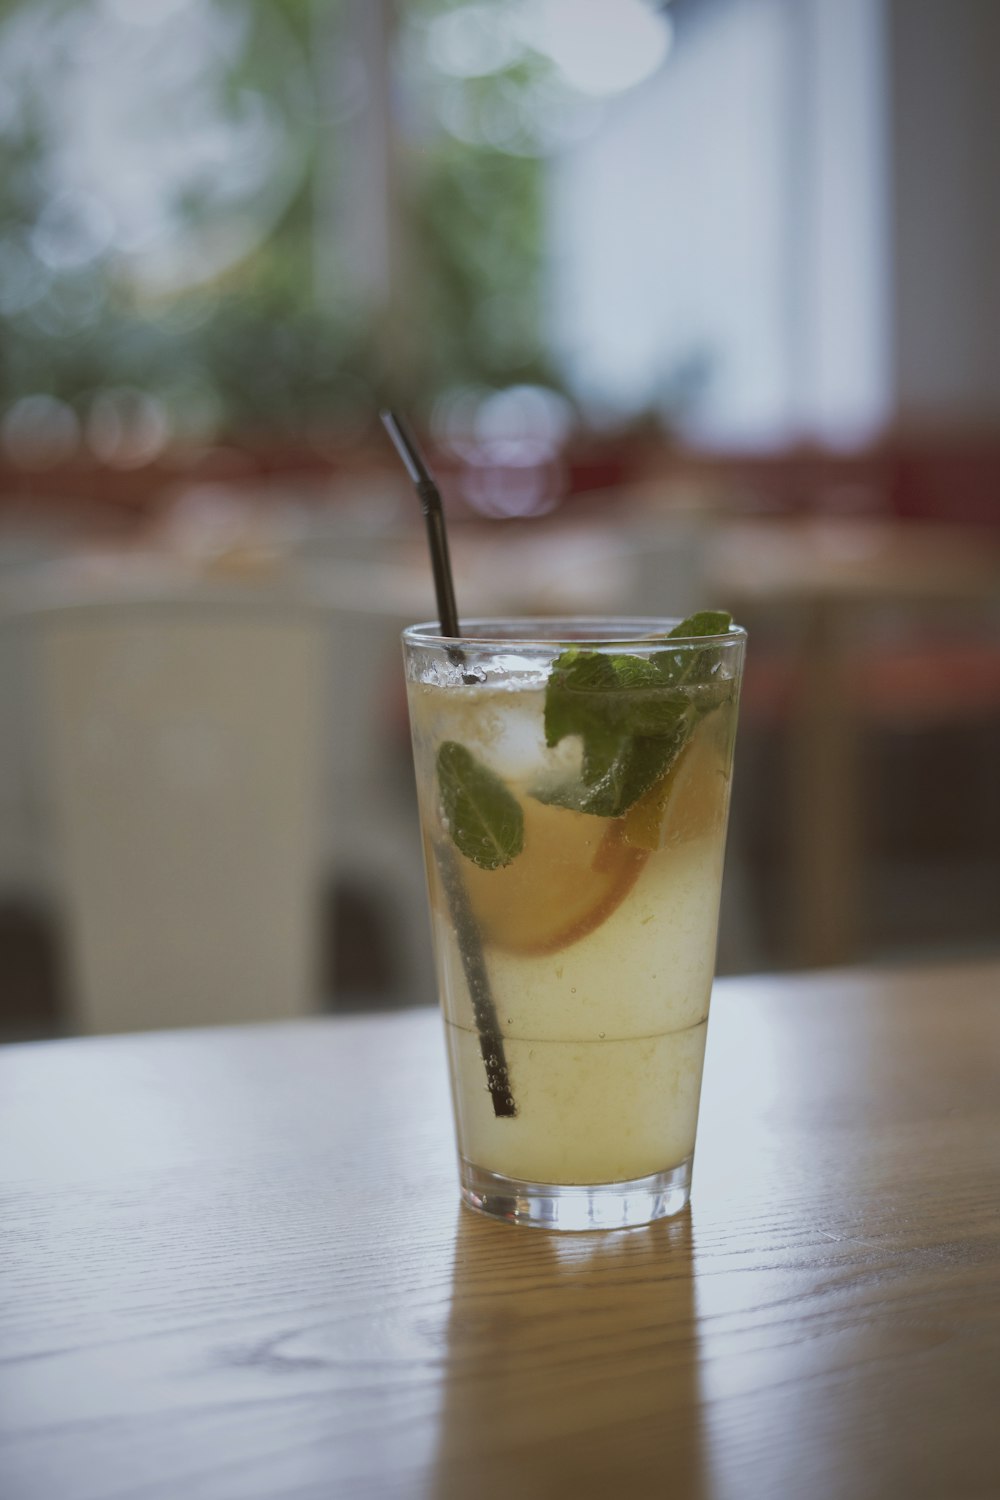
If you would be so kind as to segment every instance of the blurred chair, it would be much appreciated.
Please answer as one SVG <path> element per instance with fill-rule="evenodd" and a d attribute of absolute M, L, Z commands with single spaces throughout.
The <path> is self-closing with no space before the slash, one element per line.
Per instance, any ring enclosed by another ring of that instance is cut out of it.
<path fill-rule="evenodd" d="M 318 613 L 263 601 L 219 599 L 84 604 L 39 609 L 34 616 L 44 731 L 43 758 L 78 1026 L 92 1032 L 261 1020 L 301 1014 L 319 1009 L 318 940 L 318 833 L 324 712 L 324 635 Z"/>
<path fill-rule="evenodd" d="M 429 928 L 426 887 L 406 707 L 401 641 L 402 627 L 434 611 L 407 610 L 405 599 L 380 598 L 359 579 L 353 591 L 341 579 L 326 598 L 324 610 L 329 643 L 330 732 L 324 798 L 325 858 L 336 880 L 351 885 L 375 907 L 383 925 L 382 955 L 391 970 L 385 1004 L 433 1002 L 436 996 Z"/>
<path fill-rule="evenodd" d="M 37 782 L 39 704 L 35 674 L 32 666 L 30 638 L 19 608 L 35 577 L 70 552 L 73 540 L 52 518 L 44 515 L 30 523 L 25 517 L 0 513 L 0 679 L 0 901 L 34 907 L 45 900 L 52 879 L 45 841 L 44 818 Z"/>
<path fill-rule="evenodd" d="M 0 629 L 0 831 L 0 901 L 6 904 L 37 906 L 45 903 L 51 882 L 51 864 L 46 845 L 43 808 L 37 776 L 39 710 L 36 675 L 32 669 L 31 638 L 22 623 Z"/>

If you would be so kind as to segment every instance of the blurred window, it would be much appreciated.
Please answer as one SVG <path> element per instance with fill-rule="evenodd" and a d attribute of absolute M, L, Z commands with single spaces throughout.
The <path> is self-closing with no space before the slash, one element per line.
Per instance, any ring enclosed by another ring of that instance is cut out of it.
<path fill-rule="evenodd" d="M 674 45 L 666 64 L 642 86 L 606 107 L 602 128 L 556 159 L 550 217 L 554 242 L 553 302 L 556 344 L 577 390 L 596 415 L 616 416 L 649 409 L 713 445 L 756 445 L 813 437 L 848 444 L 868 438 L 882 425 L 887 397 L 885 106 L 879 5 L 857 0 L 677 0 Z"/>
<path fill-rule="evenodd" d="M 224 437 L 282 436 L 322 448 L 358 434 L 380 402 L 398 399 L 427 418 L 436 399 L 454 419 L 508 388 L 557 391 L 595 420 L 656 419 L 718 442 L 750 442 L 811 432 L 852 439 L 877 426 L 884 392 L 878 8 L 859 0 L 312 0 L 6 0 L 0 19 L 0 445 L 6 462 L 37 468 L 78 451 L 126 468 L 149 462 L 173 442 L 196 448 Z M 37 436 L 46 411 L 53 415 L 53 445 Z"/>

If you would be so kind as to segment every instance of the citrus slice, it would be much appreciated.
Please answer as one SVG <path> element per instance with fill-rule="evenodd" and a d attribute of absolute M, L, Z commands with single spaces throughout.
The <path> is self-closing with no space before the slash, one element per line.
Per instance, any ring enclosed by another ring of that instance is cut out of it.
<path fill-rule="evenodd" d="M 627 844 L 641 850 L 655 851 L 702 837 L 718 829 L 725 814 L 727 785 L 724 756 L 715 720 L 722 716 L 710 715 L 698 727 L 665 773 L 628 811 L 622 820 L 624 838 Z"/>
<path fill-rule="evenodd" d="M 648 857 L 645 851 L 625 843 L 621 819 L 611 821 L 564 808 L 546 805 L 529 797 L 524 799 L 524 843 L 522 853 L 506 867 L 485 871 L 464 860 L 461 867 L 471 906 L 485 943 L 512 953 L 539 955 L 555 952 L 589 934 L 612 913 L 632 888 Z"/>

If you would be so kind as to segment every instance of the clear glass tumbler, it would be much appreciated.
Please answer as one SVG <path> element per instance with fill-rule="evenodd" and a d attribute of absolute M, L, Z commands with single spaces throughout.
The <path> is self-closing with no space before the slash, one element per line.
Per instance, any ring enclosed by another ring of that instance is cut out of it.
<path fill-rule="evenodd" d="M 447 1039 L 463 1198 L 470 1207 L 511 1222 L 579 1231 L 641 1224 L 680 1211 L 688 1202 L 715 951 L 733 751 L 746 633 L 731 624 L 715 635 L 671 635 L 678 621 L 647 619 L 513 619 L 464 622 L 461 641 L 442 638 L 436 625 L 415 625 L 404 632 L 404 657 L 438 981 Z"/>

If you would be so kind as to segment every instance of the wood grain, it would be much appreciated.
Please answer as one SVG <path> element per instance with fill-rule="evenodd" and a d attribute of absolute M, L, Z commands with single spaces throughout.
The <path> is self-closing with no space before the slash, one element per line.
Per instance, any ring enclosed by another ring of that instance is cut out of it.
<path fill-rule="evenodd" d="M 17 1046 L 0 1051 L 0 1164 L 3 1278 L 0 1300 L 0 1492 L 5 1500 L 319 1500 L 328 1497 L 657 1496 L 877 1500 L 991 1500 L 1000 1481 L 1000 964 L 720 981 L 714 1002 L 692 1211 L 672 1223 L 615 1234 L 558 1237 L 483 1221 L 458 1209 L 439 1023 L 431 1013 Z"/>

